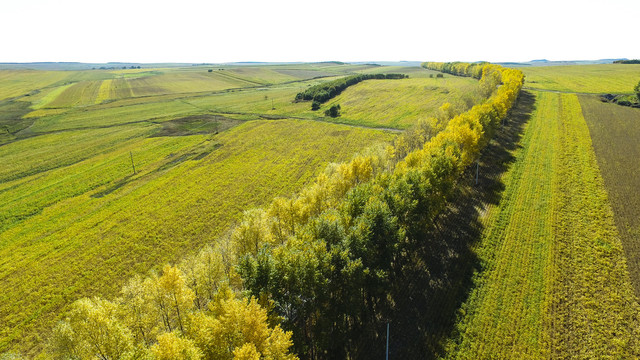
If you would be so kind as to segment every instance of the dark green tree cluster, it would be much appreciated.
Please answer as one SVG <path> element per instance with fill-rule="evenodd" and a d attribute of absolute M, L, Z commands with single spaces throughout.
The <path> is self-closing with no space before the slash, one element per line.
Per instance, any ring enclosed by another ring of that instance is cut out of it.
<path fill-rule="evenodd" d="M 362 81 L 372 79 L 402 79 L 409 76 L 402 74 L 362 74 L 358 75 L 349 76 L 313 86 L 304 91 L 297 94 L 295 101 L 313 101 L 321 104 L 338 95 L 345 89 Z"/>
<path fill-rule="evenodd" d="M 634 91 L 636 94 L 636 98 L 637 96 L 639 103 L 640 101 L 640 80 L 636 86 L 635 86 Z"/>
<path fill-rule="evenodd" d="M 638 59 L 634 59 L 632 60 L 617 60 L 612 63 L 616 64 L 640 64 L 640 60 Z"/>
<path fill-rule="evenodd" d="M 325 111 L 325 116 L 333 117 L 334 118 L 339 116 L 340 114 L 340 110 L 341 108 L 339 104 L 335 104 Z"/>

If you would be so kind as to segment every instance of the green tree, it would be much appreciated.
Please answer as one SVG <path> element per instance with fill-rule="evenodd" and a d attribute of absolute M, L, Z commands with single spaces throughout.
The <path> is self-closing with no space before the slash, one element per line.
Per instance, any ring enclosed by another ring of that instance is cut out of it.
<path fill-rule="evenodd" d="M 339 104 L 334 104 L 329 109 L 325 111 L 325 116 L 329 116 L 334 118 L 339 116 L 340 114 L 340 109 L 341 109 Z"/>
<path fill-rule="evenodd" d="M 636 86 L 635 86 L 634 90 L 638 99 L 639 102 L 640 100 L 640 80 Z"/>

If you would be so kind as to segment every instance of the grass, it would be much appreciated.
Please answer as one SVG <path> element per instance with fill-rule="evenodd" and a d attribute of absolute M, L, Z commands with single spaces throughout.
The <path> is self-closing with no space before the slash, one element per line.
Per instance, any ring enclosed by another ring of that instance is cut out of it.
<path fill-rule="evenodd" d="M 515 162 L 503 178 L 505 188 L 500 202 L 486 212 L 484 235 L 476 249 L 483 268 L 475 277 L 476 287 L 460 310 L 460 319 L 454 339 L 448 344 L 448 358 L 595 358 L 631 358 L 640 355 L 638 312 L 639 307 L 632 290 L 619 236 L 614 225 L 612 212 L 591 144 L 589 133 L 576 96 L 537 92 L 537 108 L 525 130 L 520 149 L 514 151 Z"/>
<path fill-rule="evenodd" d="M 534 89 L 568 92 L 587 93 L 612 93 L 629 94 L 633 92 L 633 89 L 640 79 L 640 65 L 604 64 L 600 65 L 583 65 L 561 66 L 531 67 L 524 67 L 520 69 L 526 74 L 526 81 L 525 86 Z"/>
<path fill-rule="evenodd" d="M 640 187 L 640 165 L 637 161 L 640 157 L 640 149 L 637 144 L 640 139 L 640 110 L 599 101 L 598 96 L 580 96 L 580 101 L 583 111 L 593 142 L 594 149 L 611 202 L 617 228 L 620 233 L 636 295 L 640 297 L 640 199 L 635 195 Z"/>

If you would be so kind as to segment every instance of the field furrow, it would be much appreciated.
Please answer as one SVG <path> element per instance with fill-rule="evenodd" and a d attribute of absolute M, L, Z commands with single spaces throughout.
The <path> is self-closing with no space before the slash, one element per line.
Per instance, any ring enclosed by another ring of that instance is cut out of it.
<path fill-rule="evenodd" d="M 596 96 L 581 96 L 580 101 L 587 124 L 593 140 L 593 145 L 613 209 L 617 228 L 621 236 L 631 277 L 635 287 L 636 295 L 640 297 L 640 215 L 640 197 L 636 196 L 640 183 L 640 138 L 640 110 L 608 103 L 602 103 Z"/>

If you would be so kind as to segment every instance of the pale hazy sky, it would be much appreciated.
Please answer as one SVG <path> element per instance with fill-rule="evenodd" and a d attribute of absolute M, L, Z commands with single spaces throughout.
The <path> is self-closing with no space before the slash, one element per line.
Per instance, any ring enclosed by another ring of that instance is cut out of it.
<path fill-rule="evenodd" d="M 0 0 L 0 62 L 65 61 L 92 62 L 221 62 L 244 61 L 385 61 L 411 60 L 424 61 L 525 61 L 534 59 L 567 60 L 613 58 L 640 58 L 639 36 L 640 0 L 594 1 L 535 0 L 524 2 L 513 0 L 370 1 L 328 0 L 275 0 L 271 1 L 229 0 L 165 0 L 115 0 L 103 1 L 79 0 Z"/>

